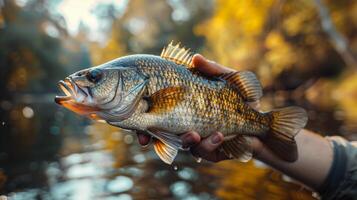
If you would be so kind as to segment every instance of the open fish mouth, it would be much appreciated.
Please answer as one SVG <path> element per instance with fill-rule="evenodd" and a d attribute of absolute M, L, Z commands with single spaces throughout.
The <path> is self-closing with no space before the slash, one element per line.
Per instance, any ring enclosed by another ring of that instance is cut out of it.
<path fill-rule="evenodd" d="M 71 101 L 75 103 L 87 104 L 88 105 L 93 103 L 93 99 L 91 96 L 88 88 L 82 88 L 77 85 L 71 78 L 67 78 L 63 81 L 64 80 L 59 81 L 59 87 L 65 95 L 55 97 L 55 102 L 58 104 L 62 105 L 64 102 Z"/>
<path fill-rule="evenodd" d="M 66 108 L 75 112 L 82 115 L 90 115 L 93 119 L 95 114 L 95 113 L 99 111 L 99 110 L 95 105 L 92 97 L 90 94 L 90 90 L 87 88 L 82 88 L 77 85 L 71 78 L 66 78 L 63 82 L 63 80 L 59 81 L 59 87 L 65 95 L 55 97 L 55 102 L 60 105 L 66 107 Z"/>
<path fill-rule="evenodd" d="M 64 95 L 55 97 L 55 102 L 61 105 L 65 102 L 70 101 L 74 102 L 78 102 L 78 97 L 77 99 L 78 94 L 76 94 L 80 91 L 78 86 L 77 85 L 72 79 L 68 78 L 67 78 L 63 81 L 64 80 L 59 81 L 58 85 L 64 94 Z"/>
<path fill-rule="evenodd" d="M 70 101 L 73 100 L 74 95 L 73 93 L 74 87 L 70 81 L 66 79 L 65 81 L 61 80 L 58 84 L 59 87 L 65 95 L 57 96 L 55 98 L 55 102 L 58 104 L 62 105 L 62 103 L 66 101 Z"/>

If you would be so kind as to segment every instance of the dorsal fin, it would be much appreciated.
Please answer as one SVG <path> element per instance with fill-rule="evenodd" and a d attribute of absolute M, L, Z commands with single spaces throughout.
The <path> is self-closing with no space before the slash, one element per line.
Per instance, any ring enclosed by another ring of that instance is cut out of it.
<path fill-rule="evenodd" d="M 262 97 L 263 93 L 262 92 L 262 88 L 259 81 L 256 77 L 254 73 L 249 71 L 237 71 L 233 72 L 230 72 L 222 75 L 221 78 L 225 80 L 231 84 L 234 85 L 239 89 L 245 100 L 249 102 L 253 102 L 258 100 Z"/>
<path fill-rule="evenodd" d="M 175 45 L 174 46 L 172 41 L 167 47 L 163 49 L 161 54 L 160 56 L 165 59 L 175 62 L 176 64 L 183 65 L 190 69 L 195 67 L 194 66 L 192 60 L 193 56 L 189 50 L 182 47 L 180 47 L 180 43 L 179 43 Z"/>

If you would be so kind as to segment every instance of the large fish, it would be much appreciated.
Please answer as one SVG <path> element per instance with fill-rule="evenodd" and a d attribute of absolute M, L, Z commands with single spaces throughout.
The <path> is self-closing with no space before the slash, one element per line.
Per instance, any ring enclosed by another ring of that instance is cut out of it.
<path fill-rule="evenodd" d="M 179 135 L 191 130 L 201 133 L 201 137 L 206 137 L 216 131 L 223 133 L 225 140 L 221 146 L 222 150 L 230 157 L 246 161 L 252 157 L 252 151 L 248 136 L 257 136 L 278 156 L 282 159 L 291 162 L 297 159 L 297 148 L 294 137 L 305 125 L 307 121 L 307 115 L 304 109 L 297 107 L 289 107 L 278 109 L 265 113 L 257 111 L 249 103 L 258 101 L 262 95 L 262 89 L 260 83 L 251 71 L 240 71 L 228 73 L 216 78 L 207 77 L 195 70 L 192 61 L 192 54 L 187 50 L 171 43 L 162 51 L 161 56 L 147 55 L 143 54 L 126 56 L 111 61 L 98 66 L 78 71 L 58 83 L 66 96 L 56 96 L 55 101 L 59 104 L 81 115 L 87 116 L 93 119 L 105 121 L 109 124 L 125 129 L 144 131 L 154 137 L 154 150 L 165 163 L 171 164 L 182 146 Z"/>

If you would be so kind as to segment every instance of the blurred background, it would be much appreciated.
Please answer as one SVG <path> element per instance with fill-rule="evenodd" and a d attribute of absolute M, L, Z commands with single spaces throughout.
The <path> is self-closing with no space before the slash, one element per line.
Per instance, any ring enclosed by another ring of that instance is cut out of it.
<path fill-rule="evenodd" d="M 245 164 L 234 161 L 227 161 L 216 164 L 204 162 L 198 163 L 187 153 L 181 152 L 173 166 L 166 165 L 155 155 L 152 147 L 143 148 L 139 146 L 133 134 L 108 125 L 94 123 L 56 105 L 53 100 L 58 90 L 57 81 L 78 70 L 93 66 L 127 54 L 142 53 L 159 54 L 162 48 L 172 40 L 179 41 L 185 46 L 229 67 L 254 71 L 261 81 L 264 88 L 262 103 L 263 110 L 290 105 L 300 105 L 308 110 L 309 120 L 307 128 L 323 135 L 341 135 L 351 140 L 357 139 L 357 0 L 301 0 L 297 1 L 285 0 L 244 1 L 230 0 L 147 0 L 0 0 L 0 195 L 6 195 L 13 199 L 161 199 L 315 199 L 310 191 L 256 160 Z"/>

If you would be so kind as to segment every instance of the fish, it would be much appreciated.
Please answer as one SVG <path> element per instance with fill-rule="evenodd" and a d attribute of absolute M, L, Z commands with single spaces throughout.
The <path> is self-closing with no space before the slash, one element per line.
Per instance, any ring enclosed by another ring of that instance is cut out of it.
<path fill-rule="evenodd" d="M 254 73 L 250 71 L 236 71 L 227 73 L 214 77 L 209 77 L 198 71 L 192 62 L 193 54 L 187 49 L 171 42 L 168 46 L 164 48 L 160 56 L 145 54 L 137 54 L 120 57 L 100 65 L 75 72 L 59 82 L 59 86 L 65 95 L 55 97 L 56 103 L 80 115 L 127 130 L 144 132 L 152 136 L 154 149 L 161 160 L 171 165 L 180 150 L 184 150 L 180 136 L 189 131 L 196 131 L 204 138 L 217 131 L 221 132 L 224 136 L 224 141 L 219 148 L 229 157 L 245 162 L 252 158 L 251 137 L 257 137 L 279 158 L 288 162 L 295 162 L 298 158 L 298 154 L 295 136 L 306 124 L 308 120 L 306 111 L 302 107 L 292 106 L 275 109 L 269 112 L 262 112 L 254 106 L 263 95 L 261 84 Z"/>

